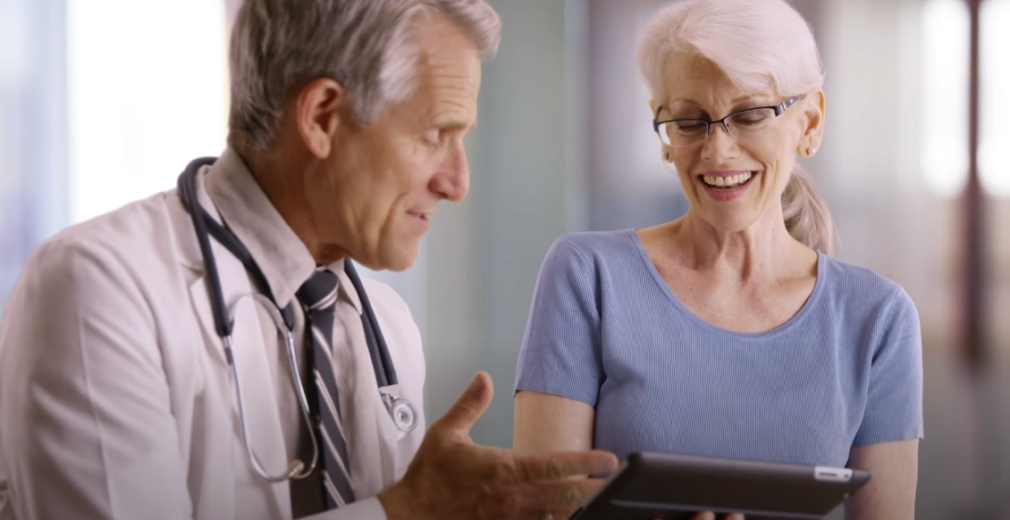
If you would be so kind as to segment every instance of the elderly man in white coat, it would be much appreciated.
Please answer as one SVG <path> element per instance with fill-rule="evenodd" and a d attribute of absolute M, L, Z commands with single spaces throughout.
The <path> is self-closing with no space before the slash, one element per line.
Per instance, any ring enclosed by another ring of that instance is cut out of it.
<path fill-rule="evenodd" d="M 387 286 L 367 280 L 359 283 L 347 258 L 375 269 L 403 270 L 411 265 L 438 202 L 462 200 L 468 189 L 468 170 L 462 138 L 475 125 L 481 60 L 497 52 L 499 17 L 482 0 L 246 0 L 233 27 L 230 58 L 232 100 L 228 148 L 219 159 L 194 163 L 175 190 L 162 193 L 64 231 L 35 250 L 9 301 L 0 333 L 0 520 L 65 519 L 439 519 L 545 518 L 576 505 L 596 484 L 566 476 L 609 472 L 617 464 L 612 454 L 593 452 L 526 457 L 472 444 L 467 431 L 491 400 L 491 381 L 480 373 L 452 409 L 425 432 L 422 404 L 424 364 L 418 331 L 404 302 Z M 391 364 L 396 381 L 385 380 Z"/>

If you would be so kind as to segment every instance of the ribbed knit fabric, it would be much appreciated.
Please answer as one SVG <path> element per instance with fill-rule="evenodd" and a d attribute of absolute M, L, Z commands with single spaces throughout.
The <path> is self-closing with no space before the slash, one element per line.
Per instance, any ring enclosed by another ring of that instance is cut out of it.
<path fill-rule="evenodd" d="M 653 265 L 635 230 L 570 234 L 557 240 L 544 260 L 538 280 L 517 371 L 516 389 L 556 394 L 588 403 L 596 408 L 595 447 L 615 452 L 622 460 L 638 450 L 817 465 L 845 466 L 851 447 L 923 436 L 921 340 L 917 310 L 901 286 L 870 271 L 819 255 L 815 289 L 802 309 L 786 324 L 765 333 L 737 333 L 714 326 L 695 316 L 673 295 Z"/>

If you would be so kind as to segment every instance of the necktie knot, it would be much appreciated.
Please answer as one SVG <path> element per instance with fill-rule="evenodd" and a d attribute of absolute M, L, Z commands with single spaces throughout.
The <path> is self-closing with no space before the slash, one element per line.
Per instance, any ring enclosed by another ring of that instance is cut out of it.
<path fill-rule="evenodd" d="M 296 296 L 303 306 L 311 311 L 325 310 L 332 307 L 336 302 L 338 279 L 335 273 L 327 269 L 318 269 L 313 274 L 296 292 Z"/>

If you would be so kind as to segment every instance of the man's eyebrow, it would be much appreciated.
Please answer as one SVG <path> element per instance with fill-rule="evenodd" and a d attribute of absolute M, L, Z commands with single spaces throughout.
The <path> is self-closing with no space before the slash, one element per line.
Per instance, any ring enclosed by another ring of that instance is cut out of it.
<path fill-rule="evenodd" d="M 451 118 L 446 118 L 442 119 L 437 119 L 432 123 L 434 127 L 445 130 L 454 131 L 469 131 L 476 128 L 476 120 L 469 122 L 461 119 Z"/>

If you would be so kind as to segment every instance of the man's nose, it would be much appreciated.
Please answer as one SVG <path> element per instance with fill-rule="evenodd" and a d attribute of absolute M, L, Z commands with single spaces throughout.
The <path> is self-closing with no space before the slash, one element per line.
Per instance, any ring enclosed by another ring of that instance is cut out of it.
<path fill-rule="evenodd" d="M 458 141 L 447 154 L 445 162 L 433 178 L 431 184 L 431 190 L 447 200 L 454 202 L 458 202 L 464 199 L 469 189 L 469 168 L 465 150 L 462 141 Z"/>

